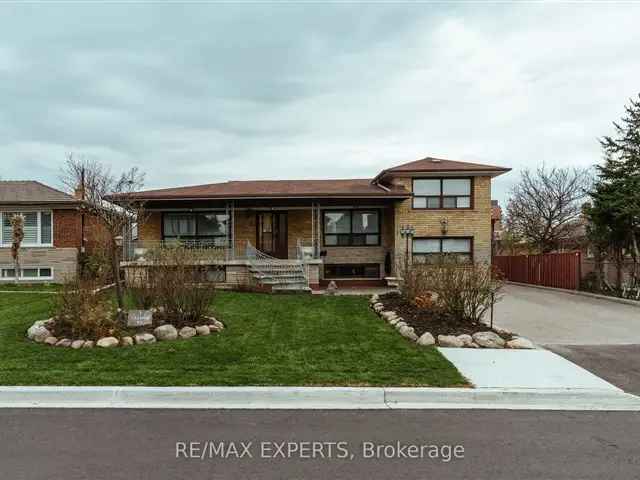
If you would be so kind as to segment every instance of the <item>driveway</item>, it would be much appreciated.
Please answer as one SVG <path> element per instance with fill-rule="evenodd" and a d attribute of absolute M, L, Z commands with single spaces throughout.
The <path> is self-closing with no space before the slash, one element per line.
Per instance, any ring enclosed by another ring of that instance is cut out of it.
<path fill-rule="evenodd" d="M 504 299 L 495 306 L 494 317 L 494 324 L 501 328 L 517 333 L 541 345 L 613 345 L 640 344 L 640 307 L 582 296 L 530 287 L 509 284 L 505 286 Z"/>

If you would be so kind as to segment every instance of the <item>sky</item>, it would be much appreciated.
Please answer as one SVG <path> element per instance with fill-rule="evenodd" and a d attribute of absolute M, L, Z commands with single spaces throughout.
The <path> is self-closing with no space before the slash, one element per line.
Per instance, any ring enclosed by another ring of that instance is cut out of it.
<path fill-rule="evenodd" d="M 494 180 L 493 198 L 505 201 L 522 168 L 588 166 L 602 161 L 598 138 L 613 133 L 611 122 L 621 117 L 625 103 L 640 92 L 640 2 L 585 3 L 265 3 L 219 4 L 104 3 L 90 5 L 71 3 L 0 3 L 0 179 L 36 179 L 60 188 L 60 168 L 68 152 L 110 165 L 115 173 L 138 165 L 146 174 L 146 189 L 249 179 L 370 178 L 384 168 L 431 156 L 511 167 L 515 170 Z"/>

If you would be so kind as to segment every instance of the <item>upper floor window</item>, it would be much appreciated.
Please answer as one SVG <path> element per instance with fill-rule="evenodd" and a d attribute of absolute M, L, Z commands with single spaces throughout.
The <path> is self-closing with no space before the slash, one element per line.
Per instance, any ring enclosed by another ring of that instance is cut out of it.
<path fill-rule="evenodd" d="M 471 178 L 430 178 L 426 179 L 413 179 L 413 209 L 467 209 L 471 208 L 472 186 L 472 182 Z"/>
<path fill-rule="evenodd" d="M 205 240 L 209 240 L 215 245 L 224 246 L 227 242 L 228 216 L 226 214 L 217 212 L 199 212 L 195 213 L 187 212 L 170 212 L 163 215 L 163 235 L 164 239 Z"/>
<path fill-rule="evenodd" d="M 2 228 L 0 230 L 0 245 L 9 247 L 12 243 L 12 232 L 11 219 L 14 214 L 21 213 L 24 217 L 24 237 L 21 245 L 26 247 L 31 246 L 52 246 L 53 242 L 52 235 L 52 211 L 31 211 L 27 212 L 0 212 Z"/>
<path fill-rule="evenodd" d="M 379 212 L 375 210 L 334 210 L 330 211 L 324 211 L 324 246 L 375 246 L 380 245 L 380 229 Z"/>

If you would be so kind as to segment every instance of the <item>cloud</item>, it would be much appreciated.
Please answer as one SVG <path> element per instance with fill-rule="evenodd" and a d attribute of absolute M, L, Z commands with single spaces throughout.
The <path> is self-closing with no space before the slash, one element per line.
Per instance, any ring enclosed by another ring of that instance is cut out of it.
<path fill-rule="evenodd" d="M 519 169 L 539 165 L 590 165 L 601 160 L 597 138 L 611 131 L 610 122 L 620 116 L 627 98 L 639 92 L 640 65 L 634 57 L 640 46 L 637 30 L 640 5 L 458 5 L 195 5 L 10 5 L 0 6 L 0 159 L 3 178 L 35 178 L 57 185 L 57 168 L 68 149 L 111 164 L 115 170 L 134 164 L 146 171 L 149 188 L 220 181 L 227 179 L 369 177 L 386 167 L 429 155 L 510 166 L 516 171 L 497 179 L 493 195 L 503 200 Z"/>

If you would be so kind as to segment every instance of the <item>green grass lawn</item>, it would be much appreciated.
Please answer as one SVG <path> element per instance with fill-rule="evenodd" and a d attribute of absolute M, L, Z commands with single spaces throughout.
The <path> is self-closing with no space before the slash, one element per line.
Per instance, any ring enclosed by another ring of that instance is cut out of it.
<path fill-rule="evenodd" d="M 49 318 L 55 295 L 0 293 L 0 385 L 280 385 L 399 385 L 460 386 L 466 382 L 457 371 L 436 349 L 419 347 L 407 341 L 368 309 L 367 298 L 347 296 L 327 297 L 304 295 L 275 295 L 223 292 L 216 295 L 213 307 L 214 314 L 228 326 L 222 333 L 204 337 L 123 348 L 75 350 L 32 343 L 25 338 L 25 331 L 35 320 Z"/>

